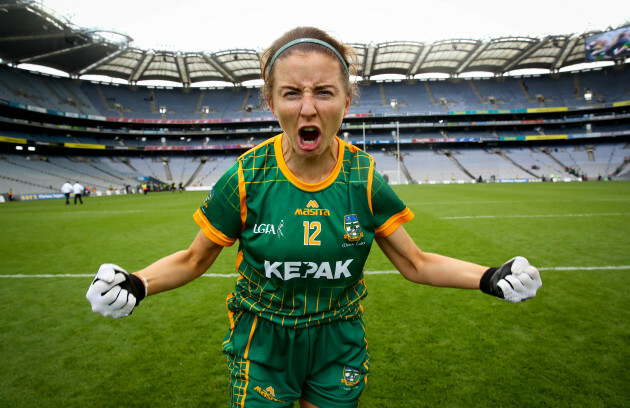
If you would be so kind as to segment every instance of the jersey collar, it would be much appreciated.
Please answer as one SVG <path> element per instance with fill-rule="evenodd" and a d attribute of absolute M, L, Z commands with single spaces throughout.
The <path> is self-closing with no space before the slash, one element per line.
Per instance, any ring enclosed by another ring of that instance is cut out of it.
<path fill-rule="evenodd" d="M 325 179 L 320 182 L 312 184 L 303 182 L 292 173 L 285 162 L 282 151 L 282 140 L 284 133 L 275 137 L 274 145 L 275 155 L 279 168 L 288 180 L 302 190 L 311 191 L 316 191 L 324 189 L 333 183 L 336 179 L 342 166 L 343 160 L 344 143 L 336 135 L 335 137 L 338 143 L 338 147 L 337 162 L 331 174 Z"/>

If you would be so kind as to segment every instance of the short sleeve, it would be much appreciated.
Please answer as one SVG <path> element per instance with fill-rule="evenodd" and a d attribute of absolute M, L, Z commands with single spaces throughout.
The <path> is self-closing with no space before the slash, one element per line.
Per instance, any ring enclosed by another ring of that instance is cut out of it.
<path fill-rule="evenodd" d="M 217 244 L 223 246 L 229 246 L 233 245 L 240 235 L 241 227 L 240 202 L 238 170 L 239 166 L 237 161 L 216 183 L 207 197 L 204 202 L 193 216 L 194 220 L 200 227 L 205 235 L 211 240 Z"/>
<path fill-rule="evenodd" d="M 372 207 L 374 219 L 376 227 L 375 233 L 376 237 L 384 237 L 393 233 L 400 225 L 413 219 L 414 215 L 412 211 L 406 206 L 389 185 L 378 172 L 374 170 L 371 193 Z"/>

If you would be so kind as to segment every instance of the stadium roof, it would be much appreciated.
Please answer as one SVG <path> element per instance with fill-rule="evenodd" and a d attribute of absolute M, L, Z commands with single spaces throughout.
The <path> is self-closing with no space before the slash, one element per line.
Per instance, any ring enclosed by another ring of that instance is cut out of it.
<path fill-rule="evenodd" d="M 75 26 L 65 19 L 57 17 L 37 2 L 17 0 L 0 0 L 0 57 L 3 63 L 12 65 L 33 64 L 57 69 L 77 78 L 86 75 L 101 75 L 121 79 L 131 84 L 148 80 L 161 80 L 175 82 L 185 86 L 206 81 L 215 81 L 238 84 L 259 78 L 259 49 L 235 49 L 210 53 L 202 52 L 179 52 L 141 49 L 132 46 L 132 37 L 110 31 L 90 30 Z M 555 72 L 565 67 L 585 62 L 585 38 L 601 31 L 576 35 L 554 35 L 543 38 L 523 37 L 502 37 L 485 41 L 469 39 L 453 39 L 427 43 L 411 41 L 400 41 L 372 44 L 352 44 L 359 54 L 360 74 L 365 80 L 384 74 L 399 74 L 411 78 L 421 74 L 438 73 L 456 77 L 462 74 L 481 71 L 499 75 L 512 71 L 537 68 Z"/>

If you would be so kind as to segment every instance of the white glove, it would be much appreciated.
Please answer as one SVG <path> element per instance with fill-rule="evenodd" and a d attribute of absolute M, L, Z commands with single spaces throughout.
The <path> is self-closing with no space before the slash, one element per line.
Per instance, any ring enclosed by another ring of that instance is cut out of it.
<path fill-rule="evenodd" d="M 99 269 L 94 280 L 87 291 L 86 296 L 92 307 L 93 312 L 99 313 L 106 317 L 110 317 L 117 319 L 127 316 L 131 313 L 136 305 L 136 297 L 129 290 L 128 285 L 124 284 L 129 280 L 129 275 L 125 270 L 118 266 L 113 264 L 102 264 Z"/>
<path fill-rule="evenodd" d="M 531 266 L 526 258 L 518 256 L 507 262 L 498 268 L 489 268 L 482 277 L 480 283 L 480 288 L 483 292 L 513 303 L 517 303 L 535 297 L 538 289 L 542 286 L 542 282 L 539 272 L 535 267 Z"/>

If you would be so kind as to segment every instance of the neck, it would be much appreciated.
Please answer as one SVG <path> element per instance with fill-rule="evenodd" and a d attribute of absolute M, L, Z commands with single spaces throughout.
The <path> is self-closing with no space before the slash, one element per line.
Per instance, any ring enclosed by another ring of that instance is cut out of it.
<path fill-rule="evenodd" d="M 333 140 L 329 147 L 321 154 L 313 157 L 307 157 L 301 156 L 295 153 L 287 141 L 283 136 L 282 147 L 282 152 L 286 165 L 296 178 L 305 183 L 310 184 L 318 183 L 326 179 L 332 172 L 337 164 L 339 145 L 337 139 L 333 137 Z"/>

